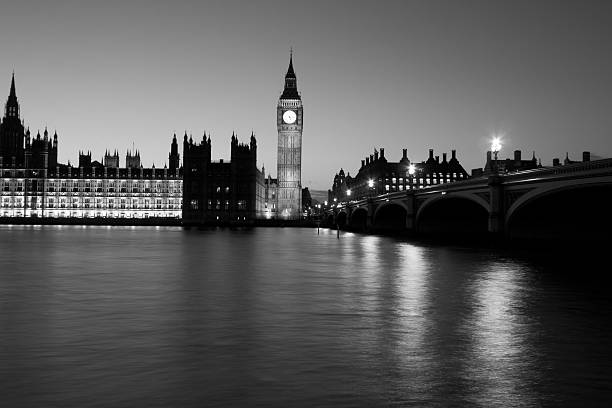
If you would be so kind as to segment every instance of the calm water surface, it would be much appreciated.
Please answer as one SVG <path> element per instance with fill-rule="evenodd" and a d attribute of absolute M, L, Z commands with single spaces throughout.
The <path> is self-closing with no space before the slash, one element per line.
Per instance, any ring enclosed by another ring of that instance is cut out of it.
<path fill-rule="evenodd" d="M 335 232 L 306 229 L 272 229 L 199 231 L 176 228 L 114 227 L 0 226 L 0 405 L 9 407 L 254 406 L 505 406 L 610 406 L 612 399 L 612 363 L 611 290 L 595 273 L 567 264 L 552 266 L 517 253 L 417 244 L 391 238 L 344 233 L 338 241 Z"/>

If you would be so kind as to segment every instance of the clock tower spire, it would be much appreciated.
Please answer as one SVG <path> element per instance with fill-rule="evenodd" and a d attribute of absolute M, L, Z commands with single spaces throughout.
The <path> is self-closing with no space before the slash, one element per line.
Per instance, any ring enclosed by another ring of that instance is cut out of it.
<path fill-rule="evenodd" d="M 301 100 L 300 96 L 297 90 L 297 79 L 294 71 L 292 59 L 292 50 L 291 52 L 289 66 L 287 72 L 285 76 L 285 84 L 283 92 L 281 99 L 294 99 Z"/>
<path fill-rule="evenodd" d="M 280 218 L 289 219 L 300 219 L 302 214 L 301 201 L 302 188 L 301 183 L 301 163 L 303 116 L 303 108 L 300 94 L 297 89 L 297 80 L 293 65 L 291 49 L 289 65 L 285 78 L 284 88 L 277 105 L 278 150 L 277 155 L 277 173 L 278 177 L 277 212 Z"/>

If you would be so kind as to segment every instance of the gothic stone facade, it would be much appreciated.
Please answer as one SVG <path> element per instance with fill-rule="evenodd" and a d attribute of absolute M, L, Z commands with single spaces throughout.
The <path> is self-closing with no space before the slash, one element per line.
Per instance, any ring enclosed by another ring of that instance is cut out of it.
<path fill-rule="evenodd" d="M 256 218 L 264 218 L 264 201 L 265 189 L 263 172 L 258 170 L 256 161 L 257 155 L 257 142 L 252 133 L 249 145 L 239 143 L 236 135 L 232 133 L 231 142 L 231 158 L 230 163 L 222 160 L 215 162 L 211 161 L 211 139 L 204 134 L 203 140 L 198 144 L 185 135 L 183 145 L 183 157 L 184 161 L 183 174 L 184 178 L 183 189 L 183 223 L 187 225 L 203 225 L 230 224 L 235 225 L 252 224 Z"/>
<path fill-rule="evenodd" d="M 302 215 L 301 194 L 302 196 L 301 176 L 302 133 L 303 125 L 303 109 L 301 97 L 297 90 L 297 81 L 291 58 L 285 80 L 284 90 L 278 102 L 277 111 L 278 144 L 277 163 L 277 177 L 278 189 L 276 206 L 278 217 L 286 219 L 300 219 Z"/>
<path fill-rule="evenodd" d="M 160 169 L 140 167 L 140 154 L 127 154 L 125 167 L 120 169 L 118 153 L 111 155 L 107 153 L 103 163 L 91 160 L 91 154 L 79 153 L 79 167 L 57 163 L 58 134 L 51 138 L 46 130 L 32 139 L 20 118 L 20 107 L 16 95 L 14 75 L 0 128 L 0 218 L 24 217 L 49 218 L 180 218 L 182 203 L 182 173 L 178 166 L 178 151 L 175 137 L 171 150 L 171 167 Z"/>

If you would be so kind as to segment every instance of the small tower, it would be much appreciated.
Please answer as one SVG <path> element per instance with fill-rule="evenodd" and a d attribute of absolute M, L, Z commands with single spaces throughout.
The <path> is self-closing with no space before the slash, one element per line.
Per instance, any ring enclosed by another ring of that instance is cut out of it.
<path fill-rule="evenodd" d="M 117 150 L 115 150 L 112 156 L 108 150 L 105 152 L 104 161 L 104 165 L 105 167 L 114 168 L 118 168 L 119 166 L 119 155 Z"/>
<path fill-rule="evenodd" d="M 129 150 L 128 150 L 126 154 L 126 168 L 133 168 L 137 169 L 141 167 L 141 163 L 139 151 L 137 149 L 135 153 L 134 153 Z"/>
<path fill-rule="evenodd" d="M 203 138 L 200 144 L 194 143 L 192 137 L 187 138 L 187 133 L 185 132 L 183 143 L 183 206 L 182 215 L 183 219 L 186 224 L 198 224 L 206 222 L 206 213 L 208 194 L 208 169 L 211 163 L 211 138 L 204 133 Z"/>
<path fill-rule="evenodd" d="M 0 129 L 0 157 L 3 157 L 3 166 L 15 166 L 20 167 L 25 164 L 25 153 L 24 149 L 25 135 L 23 123 L 20 119 L 20 108 L 16 94 L 15 79 L 13 72 L 10 88 L 9 96 L 5 105 L 5 110 Z"/>
<path fill-rule="evenodd" d="M 180 156 L 178 152 L 178 144 L 176 136 L 176 134 L 174 134 L 171 145 L 171 150 L 169 156 L 169 170 L 174 171 L 180 167 Z"/>
<path fill-rule="evenodd" d="M 91 153 L 89 150 L 86 155 L 85 152 L 79 151 L 79 167 L 91 167 Z"/>

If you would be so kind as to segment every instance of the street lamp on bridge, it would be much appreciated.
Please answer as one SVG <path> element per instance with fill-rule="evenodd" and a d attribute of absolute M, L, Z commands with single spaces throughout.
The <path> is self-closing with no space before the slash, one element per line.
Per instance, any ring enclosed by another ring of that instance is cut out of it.
<path fill-rule="evenodd" d="M 413 182 L 414 176 L 416 172 L 416 167 L 414 164 L 410 164 L 408 167 L 409 181 L 409 187 L 411 191 L 413 188 Z"/>
<path fill-rule="evenodd" d="M 501 149 L 502 148 L 501 135 L 494 135 L 491 141 L 491 151 L 493 152 L 494 156 L 494 172 L 497 173 L 498 171 L 498 153 Z"/>
<path fill-rule="evenodd" d="M 368 180 L 369 194 L 367 195 L 372 196 L 372 192 L 374 185 L 374 180 L 372 179 L 370 179 Z"/>

